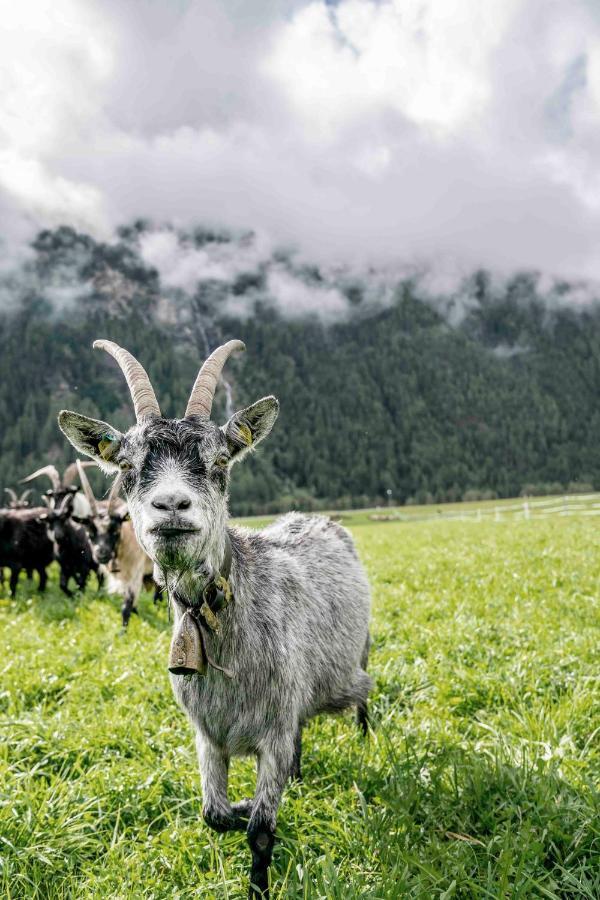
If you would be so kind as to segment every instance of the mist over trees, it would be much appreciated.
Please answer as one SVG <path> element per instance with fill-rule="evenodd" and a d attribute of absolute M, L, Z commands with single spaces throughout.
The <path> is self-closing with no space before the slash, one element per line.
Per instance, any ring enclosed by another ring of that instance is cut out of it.
<path fill-rule="evenodd" d="M 327 270 L 265 245 L 252 234 L 234 235 L 202 227 L 183 235 L 137 223 L 122 229 L 115 244 L 103 244 L 70 228 L 41 232 L 26 263 L 0 277 L 0 487 L 13 486 L 31 470 L 49 461 L 61 466 L 74 457 L 56 424 L 57 411 L 65 406 L 127 428 L 133 416 L 122 374 L 107 356 L 90 350 L 95 337 L 110 338 L 132 350 L 148 369 L 165 415 L 182 415 L 199 364 L 218 341 L 237 336 L 246 342 L 248 352 L 227 364 L 225 388 L 218 391 L 214 419 L 223 422 L 229 412 L 271 392 L 280 398 L 282 413 L 271 435 L 253 458 L 233 470 L 232 509 L 239 514 L 306 508 L 452 500 L 483 495 L 505 496 L 600 485 L 600 307 L 592 300 L 574 310 L 564 301 L 573 286 L 556 286 L 550 297 L 541 295 L 535 275 L 519 274 L 499 286 L 486 272 L 475 273 L 451 295 L 431 298 L 416 279 L 339 268 Z M 97 489 L 107 486 L 98 474 Z"/>

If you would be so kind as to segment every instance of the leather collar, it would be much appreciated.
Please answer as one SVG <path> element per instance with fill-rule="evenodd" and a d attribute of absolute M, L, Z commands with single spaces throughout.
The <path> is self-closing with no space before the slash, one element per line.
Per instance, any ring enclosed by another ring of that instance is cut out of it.
<path fill-rule="evenodd" d="M 225 536 L 225 546 L 223 559 L 217 575 L 206 583 L 198 599 L 194 602 L 189 602 L 178 594 L 175 594 L 177 601 L 183 606 L 191 611 L 195 618 L 202 616 L 208 626 L 215 632 L 219 632 L 219 623 L 216 615 L 234 598 L 229 582 L 232 562 L 232 548 L 228 531 Z"/>

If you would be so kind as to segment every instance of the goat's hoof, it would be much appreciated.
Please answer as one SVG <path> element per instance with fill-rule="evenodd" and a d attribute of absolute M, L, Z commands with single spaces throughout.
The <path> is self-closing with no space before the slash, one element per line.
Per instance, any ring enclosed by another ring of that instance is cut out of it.
<path fill-rule="evenodd" d="M 248 896 L 248 900 L 269 900 L 270 895 L 268 873 L 268 868 L 257 869 L 253 868 L 250 878 L 250 884 Z"/>
<path fill-rule="evenodd" d="M 269 886 L 268 867 L 264 867 L 257 868 L 253 865 L 250 877 L 250 883 L 248 896 L 248 900 L 269 900 L 270 894 Z"/>
<path fill-rule="evenodd" d="M 258 898 L 268 900 L 269 894 L 269 872 L 275 839 L 273 827 L 267 822 L 259 818 L 250 822 L 247 831 L 248 842 L 252 853 L 252 864 L 250 876 L 250 884 L 249 899 L 254 900 Z"/>

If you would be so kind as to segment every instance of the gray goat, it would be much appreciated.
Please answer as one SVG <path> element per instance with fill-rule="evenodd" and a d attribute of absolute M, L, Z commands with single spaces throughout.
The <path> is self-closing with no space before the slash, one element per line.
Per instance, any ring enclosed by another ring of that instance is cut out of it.
<path fill-rule="evenodd" d="M 92 457 L 105 472 L 120 474 L 137 538 L 154 563 L 157 576 L 167 588 L 175 619 L 170 672 L 174 694 L 195 728 L 203 794 L 203 815 L 208 825 L 218 831 L 245 828 L 252 853 L 249 897 L 266 896 L 278 806 L 288 777 L 300 777 L 301 728 L 312 716 L 356 706 L 358 723 L 367 732 L 367 697 L 372 683 L 365 671 L 368 657 L 370 600 L 368 583 L 348 531 L 326 518 L 290 513 L 260 532 L 228 526 L 228 483 L 230 468 L 269 434 L 278 414 L 278 401 L 270 395 L 235 413 L 222 428 L 210 421 L 213 397 L 223 365 L 232 351 L 245 349 L 241 341 L 231 341 L 214 351 L 199 371 L 183 420 L 162 419 L 153 388 L 143 367 L 129 352 L 110 341 L 96 341 L 93 346 L 106 350 L 121 366 L 132 396 L 137 422 L 124 435 L 108 424 L 67 410 L 59 414 L 59 426 L 77 450 Z M 251 754 L 257 756 L 257 784 L 254 798 L 231 805 L 227 793 L 230 757 Z"/>

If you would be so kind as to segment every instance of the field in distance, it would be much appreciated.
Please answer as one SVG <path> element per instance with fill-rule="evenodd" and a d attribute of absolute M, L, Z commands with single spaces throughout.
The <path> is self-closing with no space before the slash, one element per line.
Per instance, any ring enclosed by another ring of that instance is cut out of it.
<path fill-rule="evenodd" d="M 484 518 L 494 518 L 501 521 L 504 516 L 526 518 L 554 515 L 575 514 L 589 514 L 600 515 L 600 493 L 586 494 L 558 495 L 485 500 L 463 501 L 452 503 L 439 503 L 397 506 L 393 505 L 369 508 L 328 511 L 321 514 L 331 516 L 348 527 L 376 522 L 388 522 L 392 521 L 409 522 L 442 518 L 459 518 L 480 520 Z M 243 517 L 236 521 L 251 527 L 260 528 L 272 521 L 276 515 Z"/>
<path fill-rule="evenodd" d="M 372 735 L 365 743 L 350 717 L 316 719 L 305 731 L 304 783 L 287 788 L 281 808 L 273 869 L 273 899 L 394 900 L 401 898 L 599 898 L 600 892 L 600 552 L 594 517 L 503 518 L 376 521 L 369 517 L 378 510 L 342 513 L 368 570 L 373 590 Z M 247 852 L 243 834 L 216 836 L 202 823 L 200 789 L 191 730 L 172 698 L 166 668 L 170 631 L 165 606 L 155 608 L 147 594 L 126 635 L 121 633 L 117 602 L 91 589 L 73 601 L 60 596 L 54 576 L 48 595 L 40 598 L 24 580 L 14 603 L 5 592 L 0 598 L 0 896 L 15 898 L 238 898 L 246 893 Z M 231 797 L 248 797 L 255 781 L 252 762 L 233 762 Z"/>

